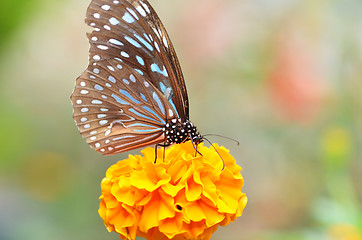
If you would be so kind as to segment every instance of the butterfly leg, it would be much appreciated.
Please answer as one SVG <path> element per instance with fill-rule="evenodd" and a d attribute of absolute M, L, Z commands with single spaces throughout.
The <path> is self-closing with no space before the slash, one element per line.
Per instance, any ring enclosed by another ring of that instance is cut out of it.
<path fill-rule="evenodd" d="M 157 159 L 157 150 L 159 146 L 164 148 L 163 155 L 163 160 L 165 157 L 165 148 L 171 144 L 163 143 L 165 144 L 156 144 L 155 149 L 155 159 L 154 163 L 156 163 Z"/>
<path fill-rule="evenodd" d="M 198 144 L 195 144 L 196 149 L 194 157 L 196 157 L 198 152 L 198 148 L 197 150 L 198 146 Z"/>
<path fill-rule="evenodd" d="M 196 153 L 198 153 L 202 156 L 203 156 L 198 150 L 196 145 L 195 147 L 195 144 L 192 138 L 191 134 L 189 134 L 191 142 L 192 142 L 193 146 L 196 151 L 195 156 L 196 158 Z"/>

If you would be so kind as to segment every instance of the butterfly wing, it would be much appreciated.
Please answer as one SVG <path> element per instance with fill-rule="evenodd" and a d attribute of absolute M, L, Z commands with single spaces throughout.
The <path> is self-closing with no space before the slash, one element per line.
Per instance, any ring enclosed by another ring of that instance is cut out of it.
<path fill-rule="evenodd" d="M 166 32 L 161 22 L 152 8 L 146 1 L 127 0 L 93 0 L 88 8 L 86 21 L 94 30 L 88 34 L 90 45 L 89 67 L 77 80 L 75 89 L 71 97 L 74 108 L 74 118 L 81 133 L 91 147 L 105 155 L 117 153 L 157 143 L 163 142 L 165 138 L 162 129 L 168 120 L 174 118 L 188 119 L 188 109 L 187 94 L 181 70 L 174 50 Z"/>
<path fill-rule="evenodd" d="M 149 84 L 147 78 L 136 71 L 131 67 L 116 59 L 109 59 L 91 63 L 86 70 L 76 81 L 76 85 L 73 93 L 71 97 L 74 109 L 74 118 L 81 133 L 91 147 L 105 155 L 118 153 L 164 141 L 163 128 L 167 114 L 166 109 L 170 107 L 160 91 Z"/>
<path fill-rule="evenodd" d="M 87 24 L 95 28 L 90 37 L 97 36 L 97 41 L 91 41 L 91 61 L 96 54 L 96 58 L 105 59 L 121 58 L 122 60 L 131 65 L 149 77 L 150 81 L 156 88 L 162 92 L 164 96 L 174 108 L 179 118 L 184 121 L 189 118 L 189 111 L 187 91 L 179 62 L 175 51 L 167 33 L 162 23 L 154 10 L 146 0 L 93 0 L 88 8 L 86 20 Z M 99 52 L 98 45 L 109 47 L 106 51 Z"/>

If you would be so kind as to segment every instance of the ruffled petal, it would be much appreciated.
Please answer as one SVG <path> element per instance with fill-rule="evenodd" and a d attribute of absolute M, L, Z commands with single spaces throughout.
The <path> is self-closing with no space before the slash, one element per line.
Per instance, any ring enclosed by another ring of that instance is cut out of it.
<path fill-rule="evenodd" d="M 122 239 L 133 240 L 138 236 L 151 240 L 208 240 L 213 232 L 220 226 L 226 225 L 241 215 L 247 202 L 247 196 L 241 192 L 244 181 L 240 172 L 241 168 L 236 164 L 235 160 L 224 147 L 220 147 L 216 144 L 211 149 L 199 144 L 198 149 L 203 155 L 195 155 L 195 150 L 191 142 L 181 143 L 165 149 L 160 147 L 157 151 L 157 159 L 155 164 L 155 150 L 151 148 L 142 149 L 143 156 L 137 156 L 129 155 L 128 159 L 120 161 L 109 168 L 101 184 L 102 192 L 100 199 L 99 214 L 102 218 L 108 230 L 118 232 Z"/>

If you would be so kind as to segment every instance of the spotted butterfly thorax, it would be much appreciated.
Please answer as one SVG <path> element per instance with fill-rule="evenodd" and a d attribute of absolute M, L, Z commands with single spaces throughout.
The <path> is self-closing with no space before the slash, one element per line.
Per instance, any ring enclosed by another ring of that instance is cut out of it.
<path fill-rule="evenodd" d="M 191 140 L 197 144 L 203 140 L 202 136 L 197 132 L 196 128 L 189 120 L 189 106 L 187 92 L 181 68 L 174 49 L 166 31 L 162 23 L 154 10 L 146 0 L 93 0 L 89 5 L 86 16 L 86 23 L 94 29 L 88 35 L 90 46 L 89 66 L 76 80 L 76 85 L 71 97 L 74 110 L 73 117 L 80 132 L 90 146 L 105 155 L 119 153 L 154 144 L 161 144 L 165 146 L 175 143 L 180 143 Z"/>

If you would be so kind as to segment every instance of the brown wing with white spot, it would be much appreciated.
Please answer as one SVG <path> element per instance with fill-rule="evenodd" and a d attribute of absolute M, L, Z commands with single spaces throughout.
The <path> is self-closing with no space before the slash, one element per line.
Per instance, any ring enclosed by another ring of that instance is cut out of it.
<path fill-rule="evenodd" d="M 97 61 L 101 59 L 112 59 L 119 58 L 142 74 L 148 76 L 150 83 L 159 90 L 170 103 L 174 112 L 184 121 L 189 118 L 189 109 L 187 92 L 181 68 L 172 44 L 162 23 L 154 10 L 146 0 L 93 0 L 88 8 L 86 20 L 87 24 L 95 28 L 89 36 L 91 44 L 90 55 L 90 61 Z"/>
<path fill-rule="evenodd" d="M 188 117 L 188 109 L 187 94 L 183 77 L 174 49 L 162 24 L 152 7 L 144 0 L 93 0 L 88 7 L 86 21 L 94 30 L 88 34 L 90 45 L 89 67 L 77 80 L 75 89 L 71 97 L 74 109 L 74 118 L 82 135 L 90 146 L 103 154 L 113 154 L 165 141 L 164 126 L 170 119 L 181 118 L 184 122 Z"/>

